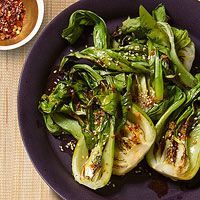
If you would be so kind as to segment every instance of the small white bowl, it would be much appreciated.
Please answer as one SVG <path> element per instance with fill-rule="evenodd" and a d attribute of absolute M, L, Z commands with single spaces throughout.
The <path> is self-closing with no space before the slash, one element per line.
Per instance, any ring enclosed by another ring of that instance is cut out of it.
<path fill-rule="evenodd" d="M 44 1 L 42 0 L 23 0 L 23 1 L 26 11 L 25 17 L 22 30 L 20 34 L 14 38 L 6 40 L 0 41 L 0 50 L 8 50 L 15 49 L 22 46 L 28 42 L 35 36 L 39 29 L 42 23 L 44 15 Z"/>

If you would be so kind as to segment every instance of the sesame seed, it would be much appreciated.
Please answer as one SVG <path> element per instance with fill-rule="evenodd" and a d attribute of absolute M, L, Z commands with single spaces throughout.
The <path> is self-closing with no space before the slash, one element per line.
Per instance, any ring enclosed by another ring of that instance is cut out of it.
<path fill-rule="evenodd" d="M 142 55 L 142 58 L 145 59 L 146 58 L 145 55 Z"/>
<path fill-rule="evenodd" d="M 181 136 L 181 133 L 179 131 L 178 136 Z"/>
<path fill-rule="evenodd" d="M 107 184 L 108 187 L 111 183 L 111 182 L 110 180 Z"/>
<path fill-rule="evenodd" d="M 139 46 L 135 46 L 134 49 L 134 50 L 138 51 L 136 50 L 140 50 L 140 47 Z"/>
<path fill-rule="evenodd" d="M 61 145 L 58 147 L 61 149 L 59 150 L 63 152 L 64 151 L 62 146 Z"/>

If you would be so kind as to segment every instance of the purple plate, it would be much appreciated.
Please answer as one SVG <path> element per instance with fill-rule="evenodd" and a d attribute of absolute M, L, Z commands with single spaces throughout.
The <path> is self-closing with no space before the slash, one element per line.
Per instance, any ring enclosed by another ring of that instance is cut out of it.
<path fill-rule="evenodd" d="M 195 60 L 196 66 L 200 65 L 200 3 L 196 0 L 176 0 L 175 2 L 170 0 L 157 1 L 142 0 L 144 1 L 134 0 L 84 0 L 74 4 L 65 10 L 52 21 L 42 33 L 32 49 L 25 63 L 20 82 L 18 97 L 18 114 L 21 133 L 26 149 L 35 167 L 39 173 L 51 188 L 60 195 L 63 199 L 72 200 L 128 200 L 132 199 L 149 200 L 162 199 L 169 200 L 184 200 L 188 199 L 195 200 L 200 199 L 200 172 L 192 181 L 182 182 L 174 182 L 158 174 L 147 167 L 144 161 L 134 170 L 122 177 L 113 176 L 110 185 L 98 191 L 93 191 L 75 182 L 71 172 L 71 152 L 65 149 L 64 145 L 67 141 L 62 141 L 53 137 L 47 133 L 43 123 L 41 114 L 38 111 L 38 102 L 45 89 L 48 78 L 53 66 L 57 64 L 62 55 L 70 49 L 75 49 L 82 48 L 89 42 L 90 34 L 85 33 L 75 46 L 70 46 L 60 35 L 63 29 L 67 26 L 69 17 L 76 9 L 87 9 L 95 12 L 105 19 L 111 33 L 121 21 L 129 16 L 138 17 L 138 8 L 141 3 L 150 11 L 162 2 L 166 6 L 168 13 L 171 17 L 171 22 L 179 27 L 187 29 L 196 45 L 196 55 L 199 59 Z M 63 145 L 64 153 L 58 147 Z"/>

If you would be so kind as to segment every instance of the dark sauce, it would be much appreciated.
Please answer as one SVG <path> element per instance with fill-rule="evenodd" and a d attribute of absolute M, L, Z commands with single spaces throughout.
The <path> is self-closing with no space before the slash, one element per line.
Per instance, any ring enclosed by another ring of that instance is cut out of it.
<path fill-rule="evenodd" d="M 165 177 L 160 176 L 160 174 L 159 174 L 151 168 L 150 168 L 145 160 L 143 160 L 143 161 L 139 163 L 137 167 L 132 170 L 132 173 L 136 176 L 140 176 L 140 178 L 145 178 L 145 182 L 146 181 L 148 180 L 148 184 L 147 187 L 151 190 L 156 193 L 159 198 L 160 198 L 168 194 L 169 188 L 168 183 Z"/>
<path fill-rule="evenodd" d="M 168 193 L 168 188 L 169 190 L 167 182 L 163 181 L 159 179 L 158 180 L 154 179 L 156 180 L 152 180 L 148 185 L 149 188 L 156 193 L 159 198 L 163 197 L 164 196 Z"/>
<path fill-rule="evenodd" d="M 58 66 L 54 66 L 52 69 L 48 78 L 48 80 L 45 91 L 45 94 L 49 95 L 56 86 L 59 81 L 64 80 L 65 76 L 65 71 L 63 70 L 59 70 L 59 67 Z"/>

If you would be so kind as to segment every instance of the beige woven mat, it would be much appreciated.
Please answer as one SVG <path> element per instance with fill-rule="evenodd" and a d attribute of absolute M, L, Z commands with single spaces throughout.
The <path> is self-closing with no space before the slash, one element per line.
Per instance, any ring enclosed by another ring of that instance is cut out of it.
<path fill-rule="evenodd" d="M 17 117 L 17 96 L 18 82 L 24 61 L 34 42 L 38 38 L 38 34 L 33 40 L 23 47 L 18 49 L 5 52 L 0 50 L 0 200 L 54 200 L 59 198 L 44 182 L 33 167 L 23 146 L 19 131 Z M 62 10 L 76 1 L 77 0 L 44 0 L 45 6 L 45 14 L 43 24 L 41 29 L 55 16 Z"/>

